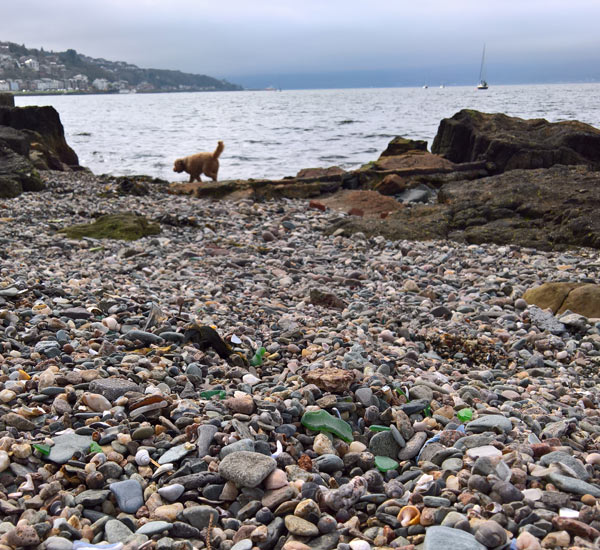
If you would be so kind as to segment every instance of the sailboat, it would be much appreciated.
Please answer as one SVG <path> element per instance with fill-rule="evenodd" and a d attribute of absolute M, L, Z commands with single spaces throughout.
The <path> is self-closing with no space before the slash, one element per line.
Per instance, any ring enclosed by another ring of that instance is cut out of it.
<path fill-rule="evenodd" d="M 480 90 L 486 90 L 488 89 L 488 85 L 486 80 L 485 79 L 485 44 L 484 44 L 481 64 L 480 71 L 479 80 L 479 84 L 477 85 L 477 89 Z"/>

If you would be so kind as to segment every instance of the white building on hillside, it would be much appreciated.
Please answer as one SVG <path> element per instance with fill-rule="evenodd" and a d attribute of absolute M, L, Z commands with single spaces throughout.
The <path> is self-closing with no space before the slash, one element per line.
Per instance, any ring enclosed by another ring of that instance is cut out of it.
<path fill-rule="evenodd" d="M 107 91 L 109 88 L 109 82 L 107 79 L 97 78 L 99 79 L 95 79 L 92 83 L 92 86 L 98 90 L 103 91 Z"/>
<path fill-rule="evenodd" d="M 24 63 L 25 66 L 30 69 L 34 71 L 39 72 L 40 68 L 39 62 L 35 59 L 31 58 L 28 58 Z"/>

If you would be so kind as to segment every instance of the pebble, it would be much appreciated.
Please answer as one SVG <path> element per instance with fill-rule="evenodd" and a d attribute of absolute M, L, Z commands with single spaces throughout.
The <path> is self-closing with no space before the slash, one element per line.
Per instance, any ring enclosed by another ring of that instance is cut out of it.
<path fill-rule="evenodd" d="M 163 498 L 171 502 L 175 501 L 182 495 L 185 490 L 184 486 L 177 483 L 173 483 L 166 486 L 164 486 L 158 489 L 158 494 Z"/>
<path fill-rule="evenodd" d="M 190 453 L 195 447 L 189 443 L 185 443 L 180 445 L 173 447 L 160 456 L 157 462 L 162 465 L 163 464 L 174 462 L 178 461 Z"/>
<path fill-rule="evenodd" d="M 144 500 L 142 492 L 142 488 L 138 480 L 134 479 L 127 479 L 127 480 L 116 482 L 109 485 L 110 490 L 115 497 L 118 506 L 121 511 L 127 513 L 135 513 L 144 504 Z"/>
<path fill-rule="evenodd" d="M 107 543 L 116 543 L 124 541 L 134 533 L 124 523 L 116 519 L 109 519 L 104 526 L 104 530 Z"/>
<path fill-rule="evenodd" d="M 317 526 L 310 522 L 294 515 L 289 515 L 285 517 L 285 526 L 292 535 L 304 537 L 313 537 L 318 535 L 319 533 Z"/>
<path fill-rule="evenodd" d="M 73 550 L 73 542 L 66 538 L 58 536 L 51 536 L 44 540 L 44 544 L 45 550 Z"/>

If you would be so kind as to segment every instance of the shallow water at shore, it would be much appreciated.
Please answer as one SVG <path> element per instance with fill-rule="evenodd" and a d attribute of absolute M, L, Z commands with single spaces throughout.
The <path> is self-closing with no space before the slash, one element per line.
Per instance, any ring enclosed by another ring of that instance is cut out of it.
<path fill-rule="evenodd" d="M 105 173 L 122 175 L 143 173 L 173 181 L 184 181 L 187 175 L 171 172 L 174 158 L 204 150 L 213 150 L 218 139 L 224 140 L 226 147 L 222 156 L 219 179 L 276 178 L 295 175 L 301 168 L 334 166 L 352 169 L 377 158 L 392 138 L 398 135 L 413 139 L 426 139 L 430 147 L 441 119 L 452 115 L 464 108 L 503 113 L 524 118 L 545 118 L 550 121 L 579 120 L 600 128 L 600 84 L 568 84 L 562 85 L 536 85 L 492 86 L 486 91 L 478 91 L 473 87 L 312 90 L 161 94 L 25 97 L 16 97 L 17 106 L 42 104 L 54 106 L 60 114 L 68 142 L 79 155 L 80 163 L 98 174 Z"/>

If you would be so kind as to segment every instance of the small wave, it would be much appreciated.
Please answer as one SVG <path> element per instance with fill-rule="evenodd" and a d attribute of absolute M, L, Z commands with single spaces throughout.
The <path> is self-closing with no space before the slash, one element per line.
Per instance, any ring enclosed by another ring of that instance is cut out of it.
<path fill-rule="evenodd" d="M 135 159 L 141 159 L 152 158 L 156 158 L 157 155 L 155 154 L 140 153 L 136 153 L 130 158 Z"/>
<path fill-rule="evenodd" d="M 92 136 L 92 133 L 88 132 L 80 132 L 73 135 L 78 136 L 88 137 Z"/>
<path fill-rule="evenodd" d="M 348 158 L 344 155 L 329 155 L 325 156 L 322 156 L 318 157 L 319 161 L 331 161 L 342 160 Z"/>
<path fill-rule="evenodd" d="M 338 125 L 343 125 L 352 124 L 360 122 L 360 121 L 350 119 L 346 119 L 341 121 L 340 122 L 339 120 Z"/>
<path fill-rule="evenodd" d="M 368 134 L 363 136 L 365 137 L 363 138 L 370 139 L 382 138 L 391 139 L 395 137 L 400 134 Z"/>

